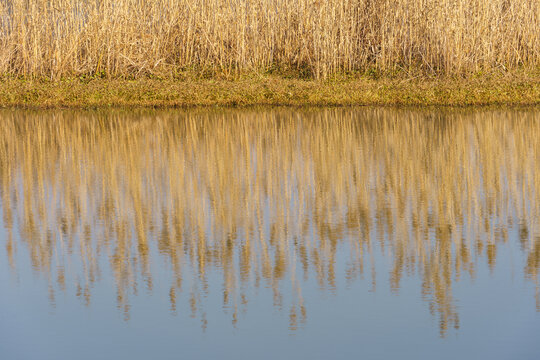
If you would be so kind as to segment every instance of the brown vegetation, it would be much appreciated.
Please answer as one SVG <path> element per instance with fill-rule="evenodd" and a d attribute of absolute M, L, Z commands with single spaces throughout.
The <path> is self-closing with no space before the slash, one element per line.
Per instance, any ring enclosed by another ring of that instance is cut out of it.
<path fill-rule="evenodd" d="M 373 75 L 403 73 L 413 77 L 417 73 L 436 75 L 445 74 L 475 74 L 496 69 L 504 71 L 519 68 L 537 68 L 540 60 L 540 2 L 527 0 L 207 0 L 160 0 L 152 1 L 130 0 L 0 0 L 0 74 L 30 77 L 44 77 L 56 79 L 66 76 L 90 75 L 135 78 L 146 76 L 174 78 L 186 72 L 194 72 L 212 76 L 251 72 L 259 73 L 274 72 L 325 79 L 335 74 L 355 72 L 368 73 Z"/>

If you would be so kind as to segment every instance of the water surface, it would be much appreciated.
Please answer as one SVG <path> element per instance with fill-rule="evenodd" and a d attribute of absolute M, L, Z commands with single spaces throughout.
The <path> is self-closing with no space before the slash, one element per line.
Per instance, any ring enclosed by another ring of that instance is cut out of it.
<path fill-rule="evenodd" d="M 431 358 L 540 359 L 540 113 L 537 109 L 497 110 L 325 109 L 305 110 L 283 108 L 242 110 L 98 111 L 0 111 L 0 359 L 212 359 L 341 359 L 408 359 Z"/>

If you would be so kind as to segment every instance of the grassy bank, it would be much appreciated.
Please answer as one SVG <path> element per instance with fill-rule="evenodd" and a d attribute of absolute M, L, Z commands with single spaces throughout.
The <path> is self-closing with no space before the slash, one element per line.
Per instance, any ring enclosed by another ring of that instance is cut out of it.
<path fill-rule="evenodd" d="M 247 105 L 262 104 L 315 105 L 385 104 L 430 105 L 533 104 L 539 102 L 540 36 L 540 2 L 527 0 L 167 0 L 148 1 L 134 0 L 0 0 L 0 106 L 56 107 L 61 106 L 136 106 Z"/>
<path fill-rule="evenodd" d="M 57 80 L 32 80 L 5 78 L 0 81 L 0 107 L 26 107 L 35 108 L 68 107 L 149 106 L 159 107 L 172 106 L 198 106 L 303 105 L 317 106 L 328 105 L 441 105 L 455 106 L 504 104 L 509 105 L 523 105 L 540 104 L 540 77 L 538 73 L 527 72 L 493 76 L 482 76 L 463 78 L 386 78 L 378 79 L 359 77 L 328 80 L 304 80 L 272 76 L 245 76 L 230 80 L 224 79 L 203 79 L 163 80 L 143 78 L 135 80 L 109 79 L 86 79 L 76 78 Z"/>

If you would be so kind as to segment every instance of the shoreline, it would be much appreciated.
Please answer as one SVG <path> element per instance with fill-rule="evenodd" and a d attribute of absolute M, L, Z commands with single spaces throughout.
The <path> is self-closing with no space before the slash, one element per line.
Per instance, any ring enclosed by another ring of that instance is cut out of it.
<path fill-rule="evenodd" d="M 220 106 L 225 107 L 266 106 L 341 106 L 364 105 L 421 106 L 481 106 L 492 105 L 527 106 L 540 104 L 540 76 L 537 72 L 529 73 L 520 72 L 494 76 L 472 76 L 460 79 L 452 78 L 379 78 L 355 77 L 327 80 L 309 80 L 290 78 L 273 75 L 257 75 L 243 76 L 236 79 L 159 79 L 141 78 L 133 80 L 119 79 L 93 79 L 69 78 L 59 80 L 0 78 L 0 108 L 29 108 L 34 109 L 59 108 L 155 107 L 159 108 Z"/>

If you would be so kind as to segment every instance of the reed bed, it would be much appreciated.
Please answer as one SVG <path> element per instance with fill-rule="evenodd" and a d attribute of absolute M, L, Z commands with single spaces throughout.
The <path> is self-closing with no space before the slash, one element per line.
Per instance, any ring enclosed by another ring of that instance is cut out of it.
<path fill-rule="evenodd" d="M 422 280 L 422 296 L 439 320 L 442 336 L 460 321 L 452 290 L 462 277 L 474 277 L 479 267 L 496 268 L 499 249 L 510 241 L 519 241 L 524 260 L 516 265 L 527 279 L 539 286 L 540 252 L 540 123 L 534 113 L 515 111 L 448 112 L 332 109 L 314 112 L 282 110 L 216 113 L 212 112 L 168 112 L 140 113 L 137 121 L 119 111 L 108 113 L 0 113 L 0 193 L 6 237 L 5 250 L 14 272 L 17 268 L 17 253 L 30 257 L 33 268 L 48 279 L 52 304 L 57 292 L 69 290 L 90 305 L 94 285 L 106 276 L 115 279 L 118 306 L 129 318 L 130 298 L 143 288 L 151 292 L 155 281 L 170 283 L 171 311 L 187 305 L 206 327 L 205 297 L 209 293 L 223 293 L 223 306 L 230 311 L 233 323 L 247 306 L 254 289 L 270 289 L 276 306 L 290 312 L 290 328 L 297 329 L 310 313 L 301 293 L 304 283 L 312 281 L 323 291 L 334 292 L 340 284 L 365 276 L 371 287 L 388 286 L 398 293 L 403 278 L 416 273 Z M 349 254 L 345 271 L 337 271 L 339 249 Z M 376 263 L 380 255 L 390 259 L 391 269 Z M 376 284 L 376 272 L 388 274 L 385 284 Z M 218 289 L 211 276 L 223 279 Z M 167 270 L 152 274 L 164 263 Z"/>
<path fill-rule="evenodd" d="M 148 76 L 175 78 L 188 71 L 210 76 L 221 75 L 228 76 L 245 72 L 274 72 L 319 78 L 352 72 L 424 74 L 475 74 L 496 69 L 504 71 L 519 68 L 538 68 L 540 56 L 540 2 L 527 0 L 231 0 L 0 0 L 0 74 L 29 77 L 58 77 L 83 75 L 134 78 Z"/>

